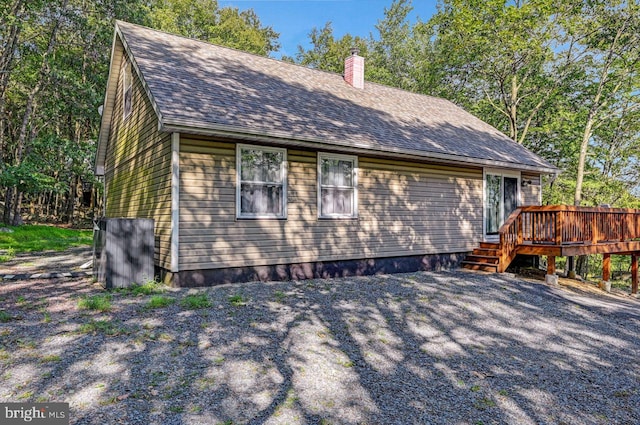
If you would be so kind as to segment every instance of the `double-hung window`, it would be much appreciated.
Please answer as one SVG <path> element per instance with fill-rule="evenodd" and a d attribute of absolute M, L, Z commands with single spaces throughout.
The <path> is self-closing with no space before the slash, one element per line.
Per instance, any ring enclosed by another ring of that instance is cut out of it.
<path fill-rule="evenodd" d="M 133 76 L 131 63 L 129 59 L 124 60 L 123 71 L 122 93 L 123 99 L 123 118 L 127 118 L 131 114 L 132 110 L 132 100 Z"/>
<path fill-rule="evenodd" d="M 318 209 L 320 218 L 353 218 L 357 217 L 357 157 L 353 156 L 323 153 L 318 153 Z"/>
<path fill-rule="evenodd" d="M 238 145 L 237 152 L 237 185 L 236 194 L 237 218 L 286 218 L 286 179 L 287 161 L 285 149 L 268 147 L 244 145 Z"/>

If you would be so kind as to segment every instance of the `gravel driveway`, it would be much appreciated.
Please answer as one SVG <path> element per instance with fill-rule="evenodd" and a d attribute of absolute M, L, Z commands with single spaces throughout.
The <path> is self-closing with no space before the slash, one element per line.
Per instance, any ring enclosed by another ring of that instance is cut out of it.
<path fill-rule="evenodd" d="M 0 402 L 39 401 L 65 401 L 71 404 L 71 423 L 86 424 L 431 424 L 637 424 L 640 417 L 640 301 L 584 293 L 506 276 L 477 274 L 459 271 L 277 283 L 253 283 L 194 290 L 170 289 L 160 296 L 112 292 L 109 309 L 79 309 L 79 298 L 104 293 L 87 279 L 0 282 L 0 310 L 5 310 L 0 328 Z M 211 307 L 195 308 L 209 299 Z"/>

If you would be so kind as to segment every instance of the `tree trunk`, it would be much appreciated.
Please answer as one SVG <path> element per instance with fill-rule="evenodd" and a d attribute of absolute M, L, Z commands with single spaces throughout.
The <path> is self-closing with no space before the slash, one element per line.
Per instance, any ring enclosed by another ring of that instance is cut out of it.
<path fill-rule="evenodd" d="M 6 191 L 5 194 L 5 202 L 3 216 L 3 223 L 7 224 L 8 226 L 11 222 L 11 214 L 13 194 L 13 189 L 9 187 Z"/>
<path fill-rule="evenodd" d="M 4 164 L 5 157 L 4 152 L 5 144 L 6 100 L 5 96 L 10 78 L 10 72 L 19 38 L 21 28 L 20 23 L 24 0 L 17 0 L 14 4 L 11 11 L 7 17 L 11 16 L 15 17 L 15 22 L 10 27 L 8 34 L 1 37 L 6 40 L 2 47 L 2 53 L 0 56 L 0 164 Z M 2 27 L 6 27 L 7 19 L 2 19 Z"/>
<path fill-rule="evenodd" d="M 595 112 L 595 107 L 590 112 L 585 126 L 581 143 L 576 180 L 576 187 L 574 197 L 574 206 L 580 206 L 582 199 L 582 189 L 584 177 L 586 160 L 588 149 L 589 141 L 591 138 L 593 129 Z"/>
<path fill-rule="evenodd" d="M 23 224 L 25 224 L 24 223 L 21 217 L 21 208 L 23 196 L 23 192 L 19 190 L 17 190 L 16 195 L 16 199 L 14 203 L 14 207 L 12 225 L 15 226 L 19 226 Z"/>
<path fill-rule="evenodd" d="M 588 276 L 588 263 L 589 263 L 587 255 L 583 255 L 579 256 L 576 262 L 576 270 L 577 274 L 581 276 L 582 278 L 586 280 Z"/>

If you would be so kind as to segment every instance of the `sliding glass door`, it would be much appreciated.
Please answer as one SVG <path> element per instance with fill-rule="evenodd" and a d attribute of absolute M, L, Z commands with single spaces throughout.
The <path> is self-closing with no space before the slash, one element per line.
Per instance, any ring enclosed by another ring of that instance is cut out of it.
<path fill-rule="evenodd" d="M 500 227 L 509 216 L 519 205 L 519 183 L 520 177 L 519 173 L 496 170 L 485 170 L 484 189 L 484 228 L 486 236 L 497 235 Z"/>

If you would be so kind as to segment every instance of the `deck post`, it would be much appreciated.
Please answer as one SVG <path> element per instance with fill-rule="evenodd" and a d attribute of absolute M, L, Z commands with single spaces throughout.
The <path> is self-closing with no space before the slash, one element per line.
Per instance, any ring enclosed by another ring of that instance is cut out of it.
<path fill-rule="evenodd" d="M 596 244 L 598 243 L 599 237 L 599 231 L 598 227 L 597 214 L 592 212 L 591 217 L 591 229 L 592 235 L 591 233 L 592 238 L 591 243 L 595 245 Z"/>
<path fill-rule="evenodd" d="M 609 281 L 610 279 L 610 275 L 611 255 L 606 253 L 604 254 L 603 255 L 603 265 L 602 280 L 605 281 Z"/>
<path fill-rule="evenodd" d="M 635 295 L 638 291 L 638 253 L 633 253 L 631 256 L 631 262 L 632 282 L 631 293 Z"/>
<path fill-rule="evenodd" d="M 568 268 L 568 277 L 572 279 L 576 279 L 575 262 L 575 257 L 571 256 L 569 256 L 568 258 L 567 256 Z"/>
<path fill-rule="evenodd" d="M 564 214 L 560 211 L 556 211 L 554 215 L 555 220 L 554 221 L 555 230 L 554 241 L 556 245 L 562 245 L 562 240 L 564 221 Z"/>
<path fill-rule="evenodd" d="M 611 289 L 610 274 L 610 266 L 611 262 L 610 259 L 611 255 L 606 252 L 603 256 L 603 262 L 602 279 L 599 283 L 599 287 L 609 293 Z"/>
<path fill-rule="evenodd" d="M 558 278 L 556 274 L 555 275 L 556 269 L 556 257 L 552 255 L 548 255 L 547 258 L 547 273 L 545 277 L 545 282 L 548 284 L 557 284 L 558 282 Z"/>

